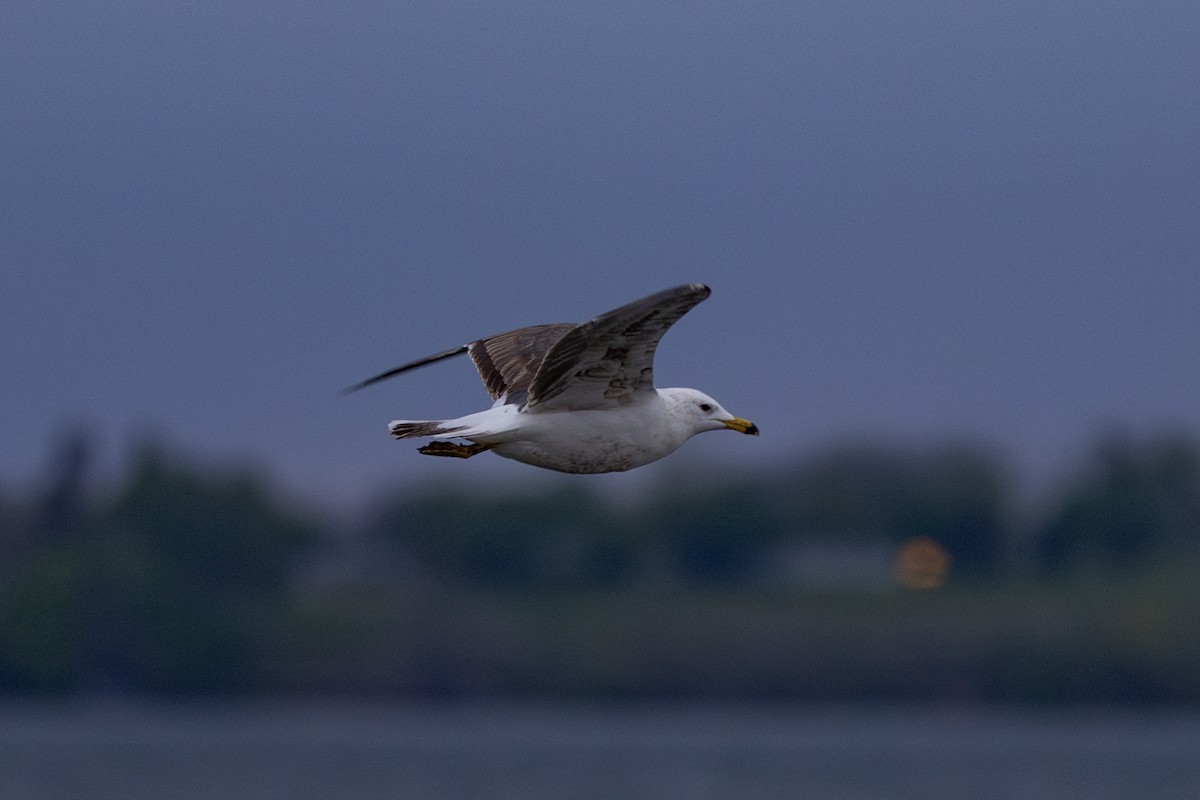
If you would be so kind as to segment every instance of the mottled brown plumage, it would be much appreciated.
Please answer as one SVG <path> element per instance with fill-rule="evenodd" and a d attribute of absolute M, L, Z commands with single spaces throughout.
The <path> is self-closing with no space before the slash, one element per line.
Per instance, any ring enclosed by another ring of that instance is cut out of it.
<path fill-rule="evenodd" d="M 521 328 L 472 342 L 467 349 L 492 399 L 523 404 L 545 354 L 567 333 L 577 327 L 574 323 L 555 323 Z"/>

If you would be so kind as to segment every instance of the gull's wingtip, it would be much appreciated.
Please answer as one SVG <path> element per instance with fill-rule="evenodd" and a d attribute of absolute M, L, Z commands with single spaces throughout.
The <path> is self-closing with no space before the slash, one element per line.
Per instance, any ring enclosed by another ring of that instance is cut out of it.
<path fill-rule="evenodd" d="M 344 396 L 404 372 L 464 353 L 468 352 L 469 345 L 461 345 L 461 346 L 413 361 L 371 377 L 340 391 L 339 396 Z"/>

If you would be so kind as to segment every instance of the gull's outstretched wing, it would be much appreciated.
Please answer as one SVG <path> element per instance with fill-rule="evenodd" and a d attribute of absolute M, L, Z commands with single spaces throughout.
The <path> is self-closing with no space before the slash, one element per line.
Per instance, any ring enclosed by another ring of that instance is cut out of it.
<path fill-rule="evenodd" d="M 574 323 L 557 323 L 525 327 L 482 339 L 401 365 L 360 382 L 342 391 L 344 395 L 411 370 L 464 353 L 469 353 L 492 399 L 505 398 L 506 402 L 523 403 L 537 369 L 547 351 L 566 333 L 577 327 Z"/>
<path fill-rule="evenodd" d="M 553 323 L 524 327 L 475 341 L 468 345 L 468 350 L 492 399 L 519 404 L 523 403 L 544 356 L 564 335 L 577 327 L 574 323 Z"/>
<path fill-rule="evenodd" d="M 668 329 L 693 307 L 708 297 L 711 290 L 703 284 L 688 284 L 660 292 L 630 303 L 563 332 L 542 358 L 528 390 L 529 410 L 576 410 L 614 407 L 634 402 L 639 395 L 653 390 L 653 358 L 659 341 Z"/>
<path fill-rule="evenodd" d="M 464 353 L 468 352 L 470 345 L 464 345 L 413 361 L 371 377 L 344 389 L 341 394 L 346 395 L 407 371 Z"/>
<path fill-rule="evenodd" d="M 469 353 L 492 400 L 526 405 L 532 410 L 568 410 L 612 407 L 633 402 L 639 394 L 653 389 L 653 356 L 663 333 L 689 310 L 710 295 L 710 288 L 701 284 L 688 284 L 651 295 L 599 316 L 585 324 L 557 323 L 524 327 L 471 342 L 391 369 L 349 387 L 343 393 L 353 392 L 401 373 L 464 353 Z"/>

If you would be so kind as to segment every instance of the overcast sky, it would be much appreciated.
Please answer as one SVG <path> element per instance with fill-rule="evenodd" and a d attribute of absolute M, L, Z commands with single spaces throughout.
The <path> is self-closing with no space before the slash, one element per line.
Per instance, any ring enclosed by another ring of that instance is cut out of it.
<path fill-rule="evenodd" d="M 1026 470 L 1075 458 L 1104 426 L 1200 428 L 1200 3 L 1188 2 L 519 2 L 119 2 L 6 0 L 0 29 L 0 485 L 20 485 L 39 473 L 60 431 L 81 424 L 94 434 L 102 463 L 121 465 L 135 439 L 155 435 L 198 457 L 256 462 L 289 486 L 338 499 L 370 487 L 456 475 L 472 480 L 527 480 L 533 469 L 487 455 L 467 462 L 426 458 L 386 435 L 388 419 L 454 416 L 488 404 L 469 361 L 450 361 L 342 399 L 338 389 L 397 363 L 519 325 L 582 319 L 681 281 L 709 282 L 715 293 L 671 331 L 659 352 L 658 383 L 700 387 L 762 428 L 762 439 L 714 434 L 692 441 L 672 459 L 770 463 L 844 437 L 871 435 L 930 440 L 963 435 L 996 445 Z"/>

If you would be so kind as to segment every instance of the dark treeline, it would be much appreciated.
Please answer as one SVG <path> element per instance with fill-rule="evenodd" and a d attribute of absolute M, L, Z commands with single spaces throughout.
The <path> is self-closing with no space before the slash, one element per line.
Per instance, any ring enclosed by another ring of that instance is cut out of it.
<path fill-rule="evenodd" d="M 157 446 L 138 451 L 119 485 L 99 491 L 89 477 L 89 443 L 79 436 L 62 443 L 40 488 L 29 497 L 0 496 L 0 693 L 326 693 L 400 696 L 783 697 L 797 700 L 944 699 L 1047 701 L 1200 701 L 1200 445 L 1185 435 L 1140 440 L 1106 437 L 1072 474 L 1060 476 L 1036 503 L 1019 496 L 1003 459 L 983 447 L 842 446 L 760 475 L 729 474 L 719 483 L 681 475 L 648 488 L 634 503 L 619 504 L 591 490 L 585 479 L 545 479 L 534 473 L 526 490 L 499 492 L 447 488 L 383 497 L 349 523 L 286 503 L 260 475 L 197 467 Z"/>

